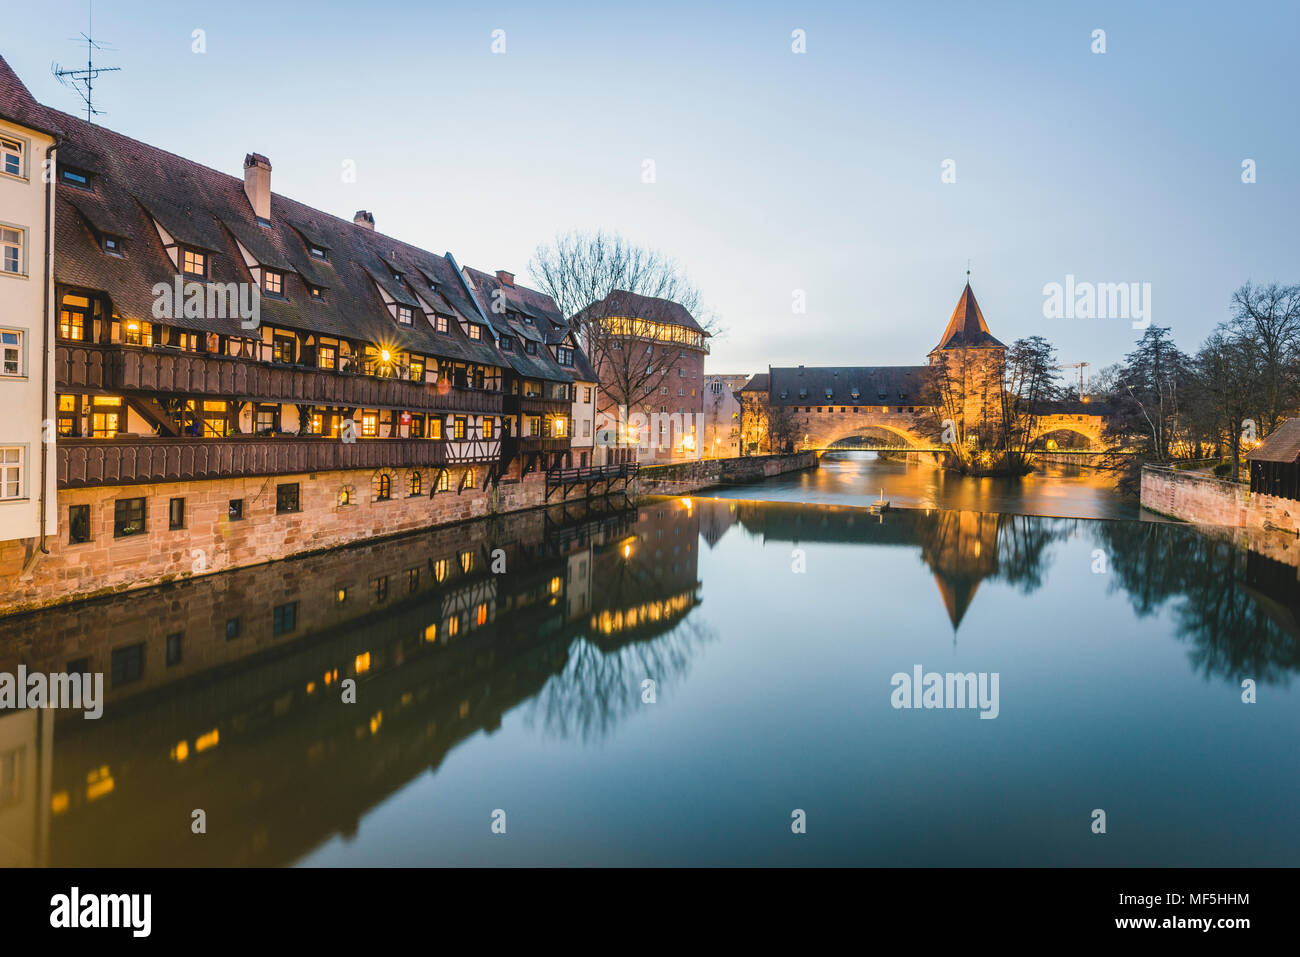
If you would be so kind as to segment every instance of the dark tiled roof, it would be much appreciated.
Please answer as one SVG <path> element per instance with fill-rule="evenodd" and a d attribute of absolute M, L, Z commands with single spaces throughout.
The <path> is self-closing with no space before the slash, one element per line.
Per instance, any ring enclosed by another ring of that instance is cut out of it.
<path fill-rule="evenodd" d="M 1291 464 L 1296 462 L 1300 455 L 1300 416 L 1286 420 L 1255 448 L 1248 452 L 1246 458 L 1251 461 Z"/>
<path fill-rule="evenodd" d="M 927 380 L 928 366 L 888 366 L 884 367 L 812 367 L 774 368 L 770 369 L 769 392 L 774 403 L 788 405 L 908 405 L 920 403 Z"/>
<path fill-rule="evenodd" d="M 615 317 L 637 318 L 649 321 L 673 324 L 686 327 L 707 336 L 709 335 L 683 306 L 670 300 L 645 296 L 616 289 L 600 301 L 579 312 L 572 321 L 576 323 L 589 314 L 598 318 Z"/>
<path fill-rule="evenodd" d="M 485 324 L 448 255 L 440 256 L 272 193 L 270 228 L 257 224 L 242 180 L 36 103 L 0 57 L 0 112 L 33 127 L 61 131 L 60 163 L 93 173 L 90 190 L 60 183 L 57 191 L 55 281 L 107 293 L 115 311 L 126 317 L 152 318 L 154 284 L 173 284 L 178 271 L 166 253 L 155 222 L 177 240 L 212 251 L 209 280 L 220 283 L 253 281 L 237 243 L 267 267 L 286 271 L 285 299 L 262 297 L 262 323 L 386 345 L 440 357 L 498 366 L 504 363 Z M 376 285 L 398 302 L 484 327 L 483 339 L 471 340 L 454 320 L 442 335 L 417 310 L 413 326 L 400 325 L 389 312 Z M 172 324 L 240 335 L 238 320 L 176 319 Z M 124 239 L 125 256 L 104 254 L 100 239 L 105 232 Z M 328 249 L 328 262 L 310 256 L 308 243 Z M 308 284 L 324 287 L 322 300 L 311 299 Z"/>
<path fill-rule="evenodd" d="M 518 345 L 513 352 L 503 353 L 517 373 L 531 377 L 565 381 L 574 380 L 596 382 L 596 377 L 582 350 L 575 345 L 573 367 L 566 367 L 559 364 L 550 348 L 564 341 L 570 334 L 570 328 L 561 315 L 554 301 L 546 294 L 517 283 L 505 284 L 496 276 L 467 266 L 463 270 L 473 289 L 483 312 L 497 328 L 499 333 L 511 336 L 517 340 L 530 340 L 538 343 L 538 355 L 529 357 Z M 494 304 L 504 301 L 505 313 L 494 310 Z"/>
<path fill-rule="evenodd" d="M 964 348 L 1006 348 L 1001 342 L 991 335 L 968 281 L 938 346 L 933 350 Z"/>
<path fill-rule="evenodd" d="M 767 392 L 769 387 L 769 374 L 765 373 L 760 373 L 752 376 L 739 391 L 744 392 Z"/>

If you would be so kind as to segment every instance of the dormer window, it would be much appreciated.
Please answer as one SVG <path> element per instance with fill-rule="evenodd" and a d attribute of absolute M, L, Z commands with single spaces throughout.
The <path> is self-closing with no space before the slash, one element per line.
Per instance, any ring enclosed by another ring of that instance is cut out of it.
<path fill-rule="evenodd" d="M 481 340 L 482 332 L 481 328 L 475 324 L 470 324 L 469 329 L 469 338 L 476 341 Z"/>
<path fill-rule="evenodd" d="M 327 260 L 327 256 L 326 252 L 323 248 L 315 246 L 309 247 L 309 252 L 312 257 L 323 261 Z"/>
<path fill-rule="evenodd" d="M 528 339 L 525 343 L 525 350 L 528 355 L 537 355 L 537 347 L 536 343 Z"/>
<path fill-rule="evenodd" d="M 280 297 L 284 296 L 284 274 L 275 270 L 266 269 L 264 272 L 264 278 L 263 283 L 265 292 L 270 295 Z"/>
<path fill-rule="evenodd" d="M 206 278 L 208 271 L 208 257 L 206 253 L 193 249 L 183 248 L 181 254 L 182 271 L 186 274 Z"/>
<path fill-rule="evenodd" d="M 513 339 L 504 336 L 501 340 L 501 347 L 503 351 L 514 351 Z"/>
<path fill-rule="evenodd" d="M 16 140 L 0 139 L 0 170 L 9 175 L 17 177 L 23 176 L 23 144 Z"/>
<path fill-rule="evenodd" d="M 856 386 L 851 390 L 850 394 L 853 400 L 857 401 L 860 397 L 860 391 Z"/>
<path fill-rule="evenodd" d="M 443 315 L 435 315 L 435 328 L 437 332 L 445 334 L 449 332 L 449 327 L 448 318 Z"/>
<path fill-rule="evenodd" d="M 799 394 L 799 399 L 803 399 L 807 398 L 808 391 L 805 387 L 805 389 L 800 389 Z"/>
<path fill-rule="evenodd" d="M 825 389 L 825 398 L 829 401 L 833 395 L 833 391 L 830 389 Z"/>
<path fill-rule="evenodd" d="M 397 311 L 397 318 L 399 323 L 410 326 L 413 322 L 413 313 L 411 308 L 406 306 L 398 306 Z"/>
<path fill-rule="evenodd" d="M 324 291 L 322 287 L 318 286 L 309 286 L 309 291 L 310 295 L 313 300 L 322 300 Z"/>
<path fill-rule="evenodd" d="M 557 349 L 558 360 L 561 365 L 568 366 L 573 366 L 573 349 L 562 346 Z"/>
<path fill-rule="evenodd" d="M 66 168 L 62 168 L 60 175 L 61 181 L 66 184 L 81 189 L 90 189 L 90 178 L 88 174 L 74 169 Z"/>
<path fill-rule="evenodd" d="M 105 235 L 102 239 L 102 248 L 105 253 L 121 257 L 124 254 L 121 239 L 115 236 Z"/>

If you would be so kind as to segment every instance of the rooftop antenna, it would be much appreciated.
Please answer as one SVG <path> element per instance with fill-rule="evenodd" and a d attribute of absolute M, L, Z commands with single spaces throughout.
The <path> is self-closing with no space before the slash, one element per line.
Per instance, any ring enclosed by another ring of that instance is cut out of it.
<path fill-rule="evenodd" d="M 80 35 L 87 45 L 87 61 L 85 69 L 63 69 L 57 62 L 52 64 L 51 72 L 60 83 L 74 89 L 81 97 L 85 105 L 87 121 L 92 121 L 92 116 L 102 115 L 103 111 L 95 108 L 93 101 L 93 84 L 101 73 L 119 71 L 119 67 L 96 67 L 93 62 L 94 51 L 110 51 L 112 46 L 93 40 L 93 5 L 90 5 L 88 16 L 88 30 Z M 75 42 L 78 38 L 71 38 Z"/>
<path fill-rule="evenodd" d="M 967 270 L 966 271 L 967 282 L 969 285 L 970 274 L 971 276 L 971 260 L 968 258 Z"/>

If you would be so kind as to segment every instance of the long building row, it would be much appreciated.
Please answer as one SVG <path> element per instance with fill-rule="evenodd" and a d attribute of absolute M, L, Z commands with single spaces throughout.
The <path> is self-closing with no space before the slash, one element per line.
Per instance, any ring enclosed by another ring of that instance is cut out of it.
<path fill-rule="evenodd" d="M 243 177 L 231 176 L 39 104 L 0 57 L 0 399 L 5 409 L 0 437 L 0 612 L 328 547 L 345 542 L 540 503 L 546 470 L 626 461 L 627 432 L 598 441 L 601 382 L 571 322 L 550 297 L 516 283 L 511 272 L 477 270 L 382 234 L 367 210 L 343 220 L 271 191 L 272 163 L 257 152 L 244 156 Z M 685 314 L 692 355 L 691 413 L 703 407 L 703 331 Z M 611 320 L 639 329 L 659 302 L 621 293 L 627 309 Z M 680 330 L 662 335 L 682 357 Z"/>

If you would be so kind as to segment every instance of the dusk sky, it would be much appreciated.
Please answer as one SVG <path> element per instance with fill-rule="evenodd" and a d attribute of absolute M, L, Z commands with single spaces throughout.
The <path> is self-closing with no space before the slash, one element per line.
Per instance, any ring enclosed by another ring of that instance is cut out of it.
<path fill-rule="evenodd" d="M 1228 313 L 1229 297 L 1242 282 L 1300 282 L 1298 76 L 1299 3 L 1187 4 L 1175 13 L 1131 3 L 1052 4 L 656 3 L 652 5 L 340 3 L 99 3 L 95 4 L 94 34 L 115 48 L 99 59 L 122 70 L 99 81 L 100 123 L 236 176 L 249 150 L 272 159 L 274 191 L 349 219 L 357 208 L 373 211 L 378 230 L 480 268 L 525 271 L 534 248 L 563 230 L 609 228 L 677 258 L 725 329 L 708 363 L 712 372 L 749 373 L 777 364 L 923 364 L 953 309 L 971 260 L 972 284 L 993 333 L 1004 341 L 1043 334 L 1057 345 L 1061 363 L 1089 361 L 1095 373 L 1130 349 L 1138 333 L 1126 319 L 1046 319 L 1043 286 L 1064 281 L 1151 283 L 1151 318 L 1189 351 Z M 50 63 L 84 64 L 87 4 L 58 1 L 8 10 L 0 51 L 41 102 L 76 113 L 80 99 L 50 76 Z M 506 53 L 491 52 L 493 30 L 505 30 Z M 806 31 L 806 54 L 791 52 L 795 29 Z M 206 30 L 206 53 L 191 52 L 195 29 Z M 1091 52 L 1095 29 L 1105 30 L 1106 53 Z M 1246 159 L 1256 163 L 1257 183 L 1241 182 Z M 944 160 L 955 161 L 955 183 L 941 182 Z M 796 289 L 806 292 L 807 313 L 793 312 Z M 346 160 L 355 161 L 356 183 L 342 182 Z M 644 161 L 654 160 L 655 182 L 643 182 Z"/>

